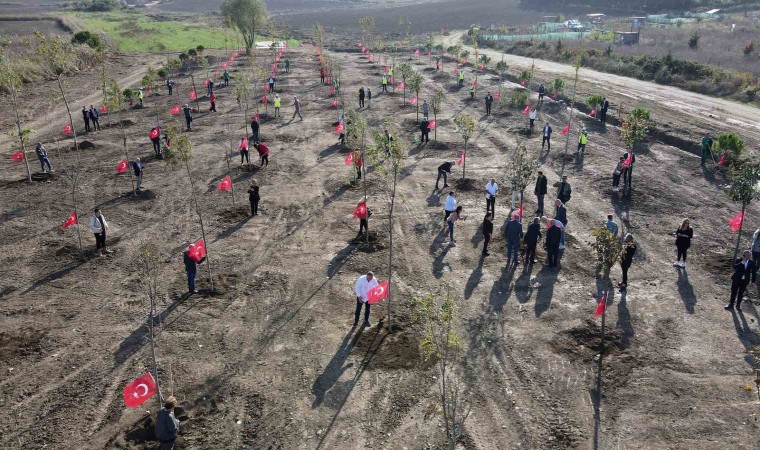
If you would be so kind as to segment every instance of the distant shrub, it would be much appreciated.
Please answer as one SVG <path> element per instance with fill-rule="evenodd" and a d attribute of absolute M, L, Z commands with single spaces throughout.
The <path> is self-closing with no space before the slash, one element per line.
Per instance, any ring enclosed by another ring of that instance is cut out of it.
<path fill-rule="evenodd" d="M 524 108 L 527 104 L 528 100 L 528 94 L 527 90 L 523 89 L 517 89 L 512 92 L 509 105 L 512 107 Z"/>
<path fill-rule="evenodd" d="M 80 11 L 97 12 L 103 12 L 112 11 L 118 9 L 122 6 L 119 1 L 115 0 L 82 0 L 73 3 L 72 8 Z"/>
<path fill-rule="evenodd" d="M 72 44 L 88 45 L 90 47 L 94 49 L 102 49 L 102 44 L 101 40 L 99 36 L 88 31 L 81 31 L 74 34 L 71 40 Z"/>
<path fill-rule="evenodd" d="M 755 45 L 754 41 L 751 41 L 743 50 L 743 54 L 748 57 L 755 51 Z"/>
<path fill-rule="evenodd" d="M 697 49 L 699 47 L 699 43 L 700 35 L 695 31 L 691 36 L 689 39 L 688 44 L 689 48 L 693 49 Z"/>

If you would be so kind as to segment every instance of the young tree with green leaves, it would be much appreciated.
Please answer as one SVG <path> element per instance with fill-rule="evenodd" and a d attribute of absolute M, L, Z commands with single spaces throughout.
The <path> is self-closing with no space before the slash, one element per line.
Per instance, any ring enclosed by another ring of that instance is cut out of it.
<path fill-rule="evenodd" d="M 397 72 L 401 75 L 402 81 L 404 85 L 403 92 L 403 106 L 405 103 L 406 83 L 414 71 L 411 66 L 407 63 L 401 63 L 397 68 Z M 395 85 L 394 88 L 395 91 Z"/>
<path fill-rule="evenodd" d="M 737 161 L 731 168 L 729 175 L 730 184 L 727 191 L 728 197 L 734 202 L 741 204 L 741 220 L 732 262 L 737 258 L 743 228 L 744 218 L 746 208 L 754 199 L 758 193 L 758 184 L 760 181 L 760 161 L 755 159 L 751 160 Z"/>
<path fill-rule="evenodd" d="M 603 96 L 598 94 L 594 94 L 594 95 L 589 96 L 587 100 L 588 105 L 593 109 L 591 110 L 598 110 L 603 102 L 604 98 Z"/>
<path fill-rule="evenodd" d="M 168 134 L 173 144 L 166 149 L 164 160 L 167 166 L 174 169 L 184 167 L 187 175 L 190 186 L 190 192 L 195 212 L 198 217 L 201 230 L 202 237 L 206 245 L 207 252 L 206 256 L 210 288 L 214 289 L 211 259 L 208 250 L 209 243 L 206 237 L 202 211 L 199 205 L 196 192 L 195 183 L 192 172 L 191 164 L 193 157 L 192 145 L 189 140 L 186 133 L 182 133 L 177 127 L 169 127 Z"/>
<path fill-rule="evenodd" d="M 623 122 L 621 129 L 622 137 L 626 144 L 633 149 L 638 144 L 645 141 L 651 126 L 650 112 L 643 108 L 638 108 L 631 111 L 628 116 Z"/>
<path fill-rule="evenodd" d="M 478 120 L 472 115 L 468 113 L 460 113 L 455 116 L 454 121 L 457 133 L 461 136 L 464 142 L 464 160 L 462 170 L 462 180 L 465 180 L 468 142 L 478 127 Z"/>
<path fill-rule="evenodd" d="M 603 278 L 607 279 L 611 268 L 620 261 L 623 249 L 621 241 L 610 231 L 605 227 L 595 227 L 591 229 L 591 234 L 595 239 L 592 244 L 592 248 L 596 255 L 599 262 L 600 274 Z M 605 290 L 609 293 L 610 285 Z"/>
<path fill-rule="evenodd" d="M 558 78 L 553 81 L 552 86 L 551 85 L 553 95 L 557 97 L 562 94 L 564 90 L 565 84 L 564 80 Z"/>
<path fill-rule="evenodd" d="M 424 294 L 413 299 L 415 321 L 422 326 L 423 334 L 419 347 L 424 361 L 435 363 L 438 373 L 437 381 L 439 405 L 431 409 L 425 416 L 438 415 L 443 418 L 448 450 L 455 450 L 464 433 L 464 425 L 471 411 L 471 405 L 467 397 L 461 377 L 456 372 L 457 363 L 461 362 L 461 358 L 464 347 L 461 336 L 455 331 L 458 318 L 456 302 L 448 294 L 442 297 L 432 294 Z"/>
<path fill-rule="evenodd" d="M 734 162 L 742 160 L 744 156 L 745 142 L 735 133 L 723 133 L 717 138 L 716 145 L 717 149 L 721 154 L 725 152 L 727 155 L 728 163 L 733 164 Z"/>
<path fill-rule="evenodd" d="M 437 87 L 433 93 L 430 104 L 434 117 L 434 121 L 436 121 L 436 125 L 434 129 L 434 141 L 438 142 L 437 141 L 437 114 L 442 111 L 443 103 L 446 97 L 446 92 L 441 87 Z"/>
<path fill-rule="evenodd" d="M 497 62 L 495 67 L 498 72 L 499 76 L 499 84 L 501 84 L 503 76 L 504 73 L 507 72 L 508 68 L 509 68 L 508 64 L 504 61 L 504 57 L 502 54 L 502 58 L 501 61 Z"/>
<path fill-rule="evenodd" d="M 515 151 L 511 164 L 511 173 L 509 177 L 509 184 L 520 193 L 520 208 L 522 208 L 525 189 L 530 183 L 538 166 L 538 160 L 529 157 L 527 148 L 523 145 L 518 144 Z"/>
<path fill-rule="evenodd" d="M 424 77 L 416 71 L 412 71 L 409 77 L 407 82 L 412 92 L 414 92 L 415 96 L 417 100 L 415 104 L 416 108 L 416 120 L 419 124 L 419 94 L 421 90 L 424 81 Z"/>
<path fill-rule="evenodd" d="M 2 58 L 2 63 L 0 66 L 0 87 L 10 93 L 11 103 L 13 107 L 15 118 L 15 122 L 17 130 L 17 135 L 24 156 L 23 160 L 27 171 L 27 182 L 32 182 L 31 170 L 28 161 L 26 148 L 28 144 L 30 130 L 21 128 L 21 121 L 18 104 L 18 95 L 21 84 L 21 79 L 18 73 L 18 69 L 10 63 L 4 53 L 0 53 L 0 58 Z"/>
<path fill-rule="evenodd" d="M 126 134 L 123 124 L 124 124 L 124 98 L 122 94 L 122 90 L 115 79 L 111 79 L 107 82 L 105 103 L 109 111 L 115 115 L 120 128 L 123 147 L 125 158 L 129 165 L 129 157 Z M 136 196 L 136 188 L 133 171 L 128 169 L 132 187 L 133 196 Z M 121 112 L 120 117 L 117 115 Z"/>
<path fill-rule="evenodd" d="M 220 8 L 222 17 L 229 21 L 241 34 L 245 43 L 246 55 L 250 55 L 253 47 L 255 50 L 255 39 L 256 31 L 263 26 L 267 18 L 267 11 L 265 3 L 261 0 L 224 0 Z"/>

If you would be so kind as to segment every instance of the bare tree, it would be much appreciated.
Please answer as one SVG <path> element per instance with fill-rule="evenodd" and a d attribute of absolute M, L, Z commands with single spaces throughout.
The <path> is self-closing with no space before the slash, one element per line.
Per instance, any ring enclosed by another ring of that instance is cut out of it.
<path fill-rule="evenodd" d="M 434 141 L 438 142 L 437 141 L 437 114 L 442 110 L 442 106 L 444 101 L 446 97 L 446 93 L 442 88 L 438 87 L 434 92 L 431 98 L 431 105 L 434 117 L 436 124 L 435 128 L 433 129 L 434 133 Z"/>
<path fill-rule="evenodd" d="M 523 202 L 524 192 L 526 188 L 531 181 L 534 173 L 539 165 L 536 159 L 529 158 L 527 149 L 525 146 L 518 144 L 515 151 L 511 164 L 511 173 L 509 179 L 511 186 L 520 192 L 520 208 L 522 208 Z"/>
<path fill-rule="evenodd" d="M 463 139 L 464 143 L 464 158 L 462 174 L 462 180 L 465 180 L 465 174 L 467 158 L 467 151 L 468 143 L 478 126 L 478 120 L 472 115 L 468 113 L 461 113 L 455 116 L 454 121 L 455 122 L 457 131 Z"/>
<path fill-rule="evenodd" d="M 10 93 L 15 116 L 15 122 L 17 129 L 18 137 L 23 153 L 23 160 L 25 164 L 27 172 L 27 181 L 31 183 L 32 181 L 31 171 L 27 157 L 27 153 L 26 146 L 28 143 L 29 130 L 21 128 L 21 121 L 18 104 L 18 94 L 21 83 L 21 79 L 17 72 L 18 69 L 11 65 L 7 58 L 4 54 L 0 53 L 0 58 L 2 58 L 2 65 L 0 65 L 0 87 Z"/>
<path fill-rule="evenodd" d="M 109 110 L 115 113 L 122 113 L 117 118 L 120 129 L 125 158 L 129 166 L 129 156 L 127 144 L 126 132 L 124 128 L 124 117 L 125 107 L 122 91 L 116 80 L 110 79 L 106 89 L 106 96 L 105 101 Z M 133 171 L 129 170 L 133 194 L 133 196 L 137 195 Z"/>
<path fill-rule="evenodd" d="M 146 288 L 149 301 L 148 323 L 150 344 L 153 367 L 153 372 L 158 393 L 159 410 L 164 399 L 161 389 L 159 379 L 159 367 L 157 361 L 155 341 L 156 335 L 154 328 L 157 314 L 157 302 L 159 294 L 161 271 L 161 257 L 159 248 L 157 244 L 154 240 L 147 240 L 140 243 L 139 250 L 139 271 L 142 279 L 140 284 Z"/>

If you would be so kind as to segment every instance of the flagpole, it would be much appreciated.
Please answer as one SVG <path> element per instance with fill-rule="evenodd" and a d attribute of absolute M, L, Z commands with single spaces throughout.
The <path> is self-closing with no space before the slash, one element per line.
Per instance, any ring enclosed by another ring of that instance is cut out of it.
<path fill-rule="evenodd" d="M 570 129 L 567 134 L 565 147 L 563 155 L 562 164 L 560 175 L 560 182 L 563 176 L 566 163 L 566 157 L 569 145 L 570 136 L 570 132 L 572 129 L 572 125 L 574 118 L 574 111 L 575 101 L 577 90 L 578 73 L 581 65 L 576 65 L 576 71 L 574 84 L 573 95 L 570 107 L 569 113 L 568 124 L 570 125 Z M 558 193 L 559 196 L 559 190 Z"/>
<path fill-rule="evenodd" d="M 602 380 L 602 366 L 604 350 L 606 308 L 607 298 L 607 293 L 603 291 L 602 296 L 604 302 L 604 306 L 602 314 L 601 332 L 600 334 L 601 338 L 599 359 L 597 371 L 596 390 L 597 396 L 595 414 L 594 448 L 598 448 L 598 436 L 600 427 L 601 415 L 600 416 L 602 393 L 601 394 Z"/>

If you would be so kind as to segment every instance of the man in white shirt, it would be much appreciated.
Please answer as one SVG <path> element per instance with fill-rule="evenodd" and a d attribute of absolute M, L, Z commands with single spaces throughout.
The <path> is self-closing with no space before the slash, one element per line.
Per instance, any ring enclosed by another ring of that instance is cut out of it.
<path fill-rule="evenodd" d="M 529 114 L 529 129 L 532 133 L 532 131 L 534 127 L 534 123 L 537 117 L 537 112 L 536 108 L 532 108 Z"/>
<path fill-rule="evenodd" d="M 486 213 L 492 212 L 492 217 L 496 216 L 495 215 L 495 203 L 496 195 L 499 189 L 500 188 L 493 177 L 485 187 L 486 191 L 486 202 L 487 204 Z"/>
<path fill-rule="evenodd" d="M 446 199 L 444 208 L 445 216 L 444 220 L 446 221 L 451 213 L 456 210 L 458 203 L 455 197 L 454 191 L 451 191 Z"/>
<path fill-rule="evenodd" d="M 357 281 L 355 286 L 356 302 L 355 319 L 353 327 L 357 327 L 362 306 L 365 305 L 364 322 L 364 327 L 370 327 L 371 325 L 369 320 L 370 312 L 370 305 L 368 302 L 368 292 L 379 284 L 371 271 L 366 274 L 360 277 Z"/>
<path fill-rule="evenodd" d="M 112 253 L 112 251 L 106 247 L 106 231 L 110 228 L 105 218 L 101 213 L 100 209 L 96 208 L 91 216 L 89 220 L 89 226 L 92 232 L 94 233 L 96 241 L 96 247 L 99 256 L 103 256 L 103 250 L 107 253 Z"/>

